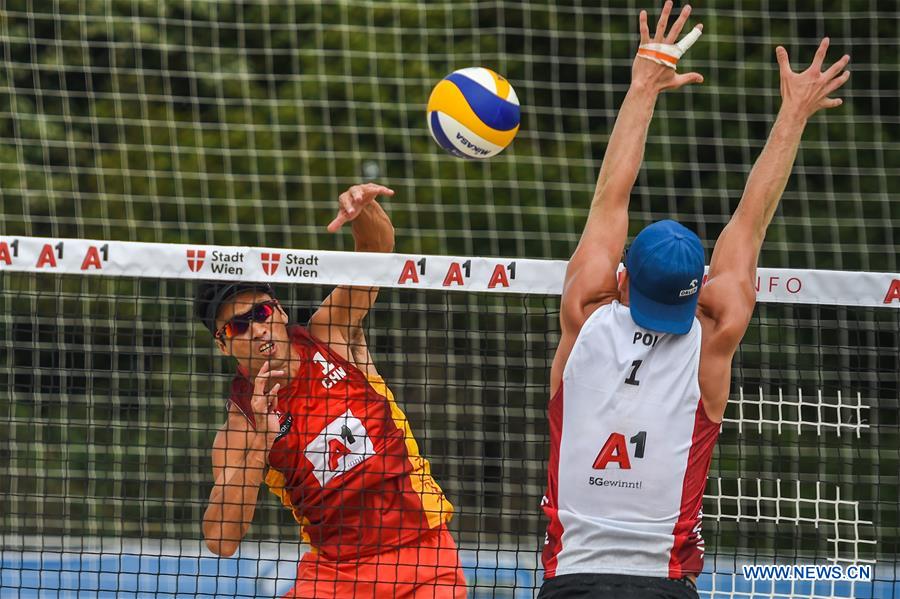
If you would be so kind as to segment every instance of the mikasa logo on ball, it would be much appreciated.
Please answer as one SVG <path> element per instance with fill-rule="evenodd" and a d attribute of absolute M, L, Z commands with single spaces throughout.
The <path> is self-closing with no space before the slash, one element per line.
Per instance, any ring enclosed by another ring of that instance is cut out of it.
<path fill-rule="evenodd" d="M 457 140 L 461 141 L 465 145 L 477 153 L 484 154 L 488 154 L 489 150 L 481 148 L 469 141 L 458 132 L 456 135 Z"/>

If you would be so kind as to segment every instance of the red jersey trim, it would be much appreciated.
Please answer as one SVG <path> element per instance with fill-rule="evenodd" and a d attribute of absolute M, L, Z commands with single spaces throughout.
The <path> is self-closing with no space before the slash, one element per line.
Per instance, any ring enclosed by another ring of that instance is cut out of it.
<path fill-rule="evenodd" d="M 695 420 L 688 460 L 683 482 L 681 504 L 679 517 L 673 529 L 674 541 L 670 554 L 669 571 L 669 578 L 681 578 L 688 575 L 698 576 L 703 570 L 704 542 L 701 535 L 703 494 L 705 489 L 713 450 L 720 431 L 720 424 L 710 420 L 706 413 L 701 395 L 695 414 Z"/>
<path fill-rule="evenodd" d="M 563 424 L 563 382 L 549 403 L 548 410 L 550 433 L 550 455 L 548 473 L 548 489 L 544 499 L 542 507 L 549 520 L 547 531 L 547 536 L 543 550 L 542 559 L 545 568 L 544 579 L 555 577 L 558 564 L 558 556 L 562 550 L 562 537 L 564 532 L 562 524 L 558 517 L 558 503 L 559 453 Z"/>

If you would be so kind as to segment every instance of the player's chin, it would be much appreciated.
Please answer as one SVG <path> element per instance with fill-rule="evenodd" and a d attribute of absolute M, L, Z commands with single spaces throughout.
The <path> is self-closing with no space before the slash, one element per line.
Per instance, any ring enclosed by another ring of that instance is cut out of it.
<path fill-rule="evenodd" d="M 277 341 L 272 343 L 271 347 L 264 350 L 257 350 L 253 359 L 261 364 L 268 362 L 270 370 L 278 369 L 286 364 L 290 353 L 289 346 L 286 342 Z"/>

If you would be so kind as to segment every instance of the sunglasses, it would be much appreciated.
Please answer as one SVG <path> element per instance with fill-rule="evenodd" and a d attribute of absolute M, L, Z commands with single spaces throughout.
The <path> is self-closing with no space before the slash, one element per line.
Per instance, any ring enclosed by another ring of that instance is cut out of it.
<path fill-rule="evenodd" d="M 249 330 L 251 322 L 263 323 L 269 320 L 274 313 L 278 302 L 274 300 L 267 301 L 255 304 L 245 313 L 234 316 L 221 327 L 216 333 L 216 337 L 223 339 L 230 339 L 244 334 Z"/>

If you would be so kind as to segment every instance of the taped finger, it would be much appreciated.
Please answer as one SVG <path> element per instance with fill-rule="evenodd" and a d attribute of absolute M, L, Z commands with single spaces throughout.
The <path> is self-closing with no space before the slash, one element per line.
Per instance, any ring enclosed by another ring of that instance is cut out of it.
<path fill-rule="evenodd" d="M 698 24 L 680 41 L 675 46 L 680 50 L 682 54 L 692 47 L 702 34 L 702 24 Z"/>

